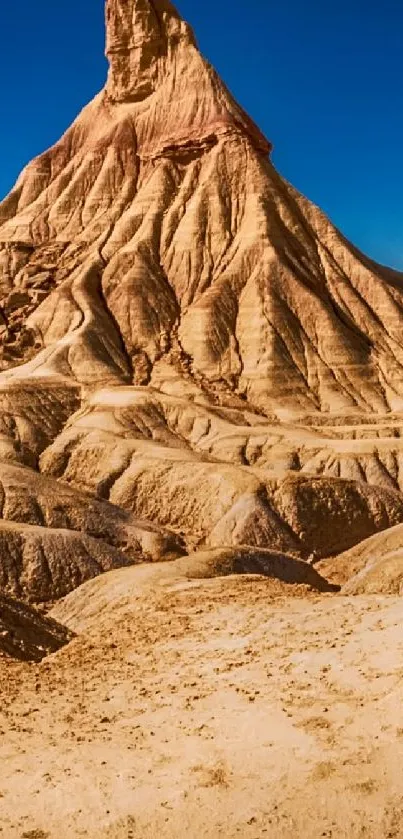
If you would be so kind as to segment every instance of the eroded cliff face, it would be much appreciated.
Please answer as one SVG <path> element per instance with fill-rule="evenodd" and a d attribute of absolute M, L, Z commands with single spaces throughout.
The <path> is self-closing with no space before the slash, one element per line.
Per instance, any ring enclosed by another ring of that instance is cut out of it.
<path fill-rule="evenodd" d="M 195 46 L 195 39 L 189 26 L 181 19 L 172 5 L 168 1 L 155 4 L 144 0 L 140 2 L 120 0 L 106 0 L 106 18 L 107 30 L 106 53 L 110 67 L 107 86 L 107 92 L 111 99 L 117 102 L 130 102 L 141 101 L 156 91 L 173 62 L 177 61 L 177 53 L 183 53 L 183 47 Z"/>
<path fill-rule="evenodd" d="M 193 32 L 167 0 L 106 0 L 108 78 L 105 88 L 84 110 L 58 143 L 27 166 L 0 211 L 0 458 L 18 465 L 30 487 L 39 471 L 46 472 L 47 491 L 57 493 L 61 481 L 68 481 L 72 492 L 83 489 L 129 515 L 145 519 L 181 552 L 184 538 L 189 546 L 247 544 L 307 555 L 343 551 L 374 532 L 402 520 L 401 437 L 403 385 L 403 276 L 372 263 L 347 242 L 325 216 L 280 177 L 270 161 L 271 145 L 236 102 L 197 47 Z M 17 521 L 38 524 L 22 503 Z M 149 558 L 139 545 L 138 558 Z"/>

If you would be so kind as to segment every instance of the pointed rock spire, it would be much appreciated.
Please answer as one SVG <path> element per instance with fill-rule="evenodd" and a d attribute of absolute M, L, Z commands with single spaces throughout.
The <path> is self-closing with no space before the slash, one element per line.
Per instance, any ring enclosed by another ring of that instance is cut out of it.
<path fill-rule="evenodd" d="M 177 11 L 168 0 L 106 0 L 106 53 L 110 66 L 108 82 L 108 93 L 114 101 L 138 101 L 144 99 L 153 92 L 160 76 L 161 64 L 176 43 L 184 39 L 190 43 L 195 43 L 192 30 L 180 17 Z"/>
<path fill-rule="evenodd" d="M 214 142 L 218 136 L 235 132 L 248 136 L 254 146 L 267 156 L 272 146 L 235 101 L 212 67 L 199 52 L 192 29 L 180 16 L 169 0 L 106 0 L 106 53 L 110 66 L 106 90 L 107 96 L 112 103 L 141 103 L 153 94 L 153 101 L 145 110 L 139 107 L 132 112 L 135 119 L 138 153 L 141 158 L 153 157 L 177 147 Z"/>
<path fill-rule="evenodd" d="M 8 516 L 59 527 L 68 527 L 64 566 L 57 558 L 53 578 L 45 549 L 47 538 L 33 534 L 46 561 L 24 566 L 32 546 L 21 552 L 0 529 L 0 578 L 38 593 L 40 586 L 75 587 L 83 573 L 71 558 L 78 531 L 99 537 L 99 549 L 89 555 L 92 572 L 103 567 L 98 550 L 110 560 L 117 545 L 131 562 L 177 555 L 190 545 L 273 547 L 274 551 L 331 556 L 379 530 L 403 521 L 403 479 L 401 441 L 385 435 L 403 424 L 403 276 L 374 264 L 351 246 L 318 209 L 283 180 L 268 160 L 269 144 L 197 48 L 191 31 L 167 0 L 107 0 L 107 52 L 111 65 L 107 87 L 85 108 L 58 143 L 26 167 L 10 196 L 0 206 L 0 491 Z"/>

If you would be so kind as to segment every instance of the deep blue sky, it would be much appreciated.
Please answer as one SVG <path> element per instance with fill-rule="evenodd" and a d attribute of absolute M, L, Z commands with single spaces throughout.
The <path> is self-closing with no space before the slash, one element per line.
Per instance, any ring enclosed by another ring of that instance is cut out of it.
<path fill-rule="evenodd" d="M 202 50 L 216 66 L 229 87 L 275 145 L 273 160 L 283 175 L 324 209 L 349 238 L 375 259 L 403 269 L 403 0 L 230 0 L 177 0 L 177 7 L 194 26 Z M 0 38 L 0 195 L 7 193 L 23 165 L 57 139 L 82 107 L 102 85 L 105 79 L 103 0 L 23 0 L 2 4 Z"/>

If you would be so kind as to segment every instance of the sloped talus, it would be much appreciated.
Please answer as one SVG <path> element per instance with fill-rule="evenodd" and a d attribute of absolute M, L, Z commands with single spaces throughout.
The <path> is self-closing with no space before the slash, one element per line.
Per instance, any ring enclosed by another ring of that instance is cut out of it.
<path fill-rule="evenodd" d="M 271 144 L 238 104 L 198 49 L 194 33 L 168 0 L 106 0 L 106 51 L 110 71 L 104 88 L 82 112 L 57 144 L 27 165 L 9 196 L 0 205 L 0 459 L 47 473 L 53 485 L 61 481 L 154 523 L 160 536 L 153 544 L 152 559 L 184 549 L 180 536 L 160 530 L 163 526 L 185 535 L 188 545 L 252 545 L 297 553 L 335 553 L 402 519 L 400 431 L 403 390 L 403 276 L 368 260 L 336 230 L 326 217 L 277 173 L 270 159 Z M 289 471 L 304 471 L 304 478 L 291 480 Z"/>

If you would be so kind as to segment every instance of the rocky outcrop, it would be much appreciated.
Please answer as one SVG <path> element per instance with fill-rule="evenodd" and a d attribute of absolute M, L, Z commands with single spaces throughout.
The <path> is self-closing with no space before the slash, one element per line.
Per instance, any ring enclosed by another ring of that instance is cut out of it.
<path fill-rule="evenodd" d="M 32 661 L 39 662 L 47 655 L 57 651 L 73 639 L 74 633 L 51 618 L 45 616 L 23 603 L 0 594 L 0 656 L 4 655 L 23 661 Z"/>
<path fill-rule="evenodd" d="M 370 261 L 345 240 L 321 212 L 280 177 L 270 161 L 271 145 L 236 102 L 198 48 L 192 31 L 168 0 L 106 0 L 108 78 L 105 86 L 55 146 L 29 164 L 0 208 L 0 459 L 25 469 L 22 482 L 38 478 L 32 497 L 41 497 L 43 482 L 64 497 L 69 483 L 78 507 L 61 526 L 46 516 L 39 526 L 68 528 L 93 536 L 93 529 L 76 524 L 90 504 L 99 505 L 109 524 L 111 503 L 124 516 L 140 516 L 154 546 L 145 550 L 142 538 L 127 536 L 138 525 L 119 522 L 121 537 L 116 539 L 116 516 L 107 544 L 132 548 L 134 560 L 174 556 L 186 547 L 254 545 L 306 556 L 338 553 L 368 536 L 403 520 L 400 434 L 403 391 L 403 276 Z M 23 512 L 16 512 L 13 520 L 38 524 Z"/>
<path fill-rule="evenodd" d="M 32 602 L 43 602 L 55 600 L 66 595 L 69 591 L 101 573 L 130 564 L 129 560 L 117 550 L 103 541 L 72 531 L 39 527 L 8 522 L 2 522 L 0 526 L 0 590 L 19 598 Z"/>
<path fill-rule="evenodd" d="M 104 501 L 99 501 L 62 483 L 38 474 L 33 470 L 2 464 L 0 468 L 0 482 L 1 518 L 6 521 L 24 523 L 46 528 L 72 530 L 103 541 L 125 553 L 132 561 L 166 559 L 170 559 L 184 553 L 185 547 L 181 537 L 147 521 L 136 518 L 122 509 Z"/>
<path fill-rule="evenodd" d="M 27 326 L 44 348 L 17 376 L 54 372 L 92 389 L 104 382 L 147 381 L 158 359 L 177 360 L 196 380 L 215 390 L 217 383 L 246 397 L 259 409 L 321 410 L 384 410 L 401 405 L 401 374 L 400 323 L 403 294 L 400 276 L 367 261 L 336 231 L 319 210 L 300 196 L 277 175 L 268 157 L 270 145 L 238 107 L 209 64 L 200 56 L 190 30 L 169 4 L 135 0 L 124 3 L 107 3 L 107 52 L 111 61 L 107 87 L 83 112 L 59 143 L 27 167 L 10 196 L 1 204 L 2 283 L 6 291 L 17 288 L 28 297 L 33 283 L 47 274 L 53 289 L 29 314 Z"/>

